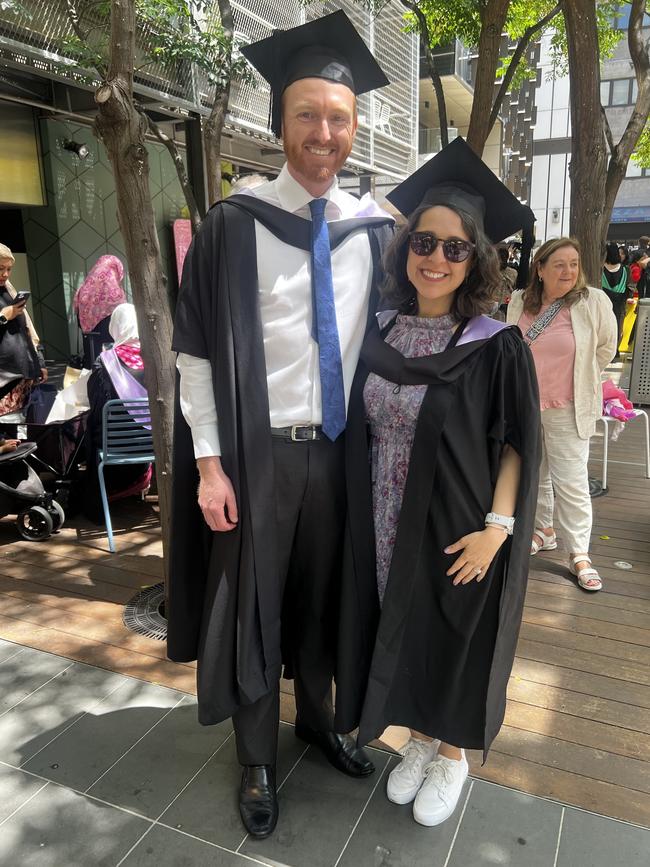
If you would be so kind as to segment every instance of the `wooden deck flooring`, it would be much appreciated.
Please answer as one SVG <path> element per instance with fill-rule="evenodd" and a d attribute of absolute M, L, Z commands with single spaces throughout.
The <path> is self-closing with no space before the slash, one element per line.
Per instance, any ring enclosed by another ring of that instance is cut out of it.
<path fill-rule="evenodd" d="M 601 593 L 590 595 L 580 590 L 569 576 L 561 552 L 534 557 L 517 656 L 510 684 L 506 721 L 483 768 L 478 755 L 470 757 L 473 775 L 650 828 L 650 480 L 644 479 L 642 422 L 634 421 L 610 447 L 609 494 L 594 500 L 595 520 L 591 553 L 606 585 Z M 195 692 L 195 667 L 166 661 L 164 643 L 131 634 L 122 624 L 122 606 L 141 588 L 161 580 L 161 551 L 154 503 L 115 506 L 118 554 L 109 555 L 104 532 L 82 521 L 75 521 L 46 543 L 20 542 L 9 519 L 0 520 L 0 637 L 185 691 Z M 287 683 L 282 704 L 283 718 L 293 722 L 293 699 Z M 598 476 L 602 443 L 595 437 L 592 447 L 592 474 Z M 404 731 L 391 728 L 384 737 L 387 744 L 398 745 Z M 628 571 L 614 565 L 618 560 L 632 565 Z"/>

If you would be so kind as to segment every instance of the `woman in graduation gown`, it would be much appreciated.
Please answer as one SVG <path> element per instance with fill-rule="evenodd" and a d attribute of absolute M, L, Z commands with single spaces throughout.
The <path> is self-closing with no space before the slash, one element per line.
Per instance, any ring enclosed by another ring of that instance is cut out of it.
<path fill-rule="evenodd" d="M 519 330 L 485 317 L 500 275 L 494 244 L 523 227 L 529 251 L 534 217 L 459 138 L 388 196 L 409 222 L 396 237 L 385 258 L 387 305 L 398 309 L 379 313 L 377 326 L 366 338 L 351 400 L 346 436 L 350 447 L 369 435 L 370 468 L 351 461 L 349 523 L 355 542 L 356 583 L 345 582 L 339 641 L 348 653 L 356 635 L 359 665 L 341 671 L 337 680 L 337 722 L 350 730 L 358 722 L 360 743 L 376 738 L 392 723 L 412 729 L 402 762 L 388 776 L 387 795 L 395 803 L 413 802 L 414 819 L 425 825 L 437 825 L 453 813 L 468 772 L 464 749 L 487 750 L 502 724 L 509 676 L 522 615 L 539 467 L 539 407 L 534 365 Z M 378 596 L 381 609 L 374 646 L 368 653 L 364 644 Z M 358 552 L 360 538 L 367 540 L 363 570 Z M 376 545 L 371 551 L 373 522 Z"/>

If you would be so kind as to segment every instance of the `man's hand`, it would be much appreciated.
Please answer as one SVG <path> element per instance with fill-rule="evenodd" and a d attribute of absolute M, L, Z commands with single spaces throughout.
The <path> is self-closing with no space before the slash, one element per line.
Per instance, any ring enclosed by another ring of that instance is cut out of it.
<path fill-rule="evenodd" d="M 222 468 L 220 458 L 215 456 L 196 459 L 200 475 L 200 481 L 198 491 L 198 502 L 206 522 L 211 530 L 221 532 L 232 530 L 237 525 L 238 519 L 237 505 L 234 491 L 231 481 Z"/>
<path fill-rule="evenodd" d="M 47 382 L 48 378 L 48 372 L 47 368 L 40 368 L 41 375 L 40 382 L 43 383 Z"/>
<path fill-rule="evenodd" d="M 10 321 L 20 315 L 24 313 L 26 301 L 20 304 L 9 305 L 3 308 L 0 312 L 6 319 Z"/>

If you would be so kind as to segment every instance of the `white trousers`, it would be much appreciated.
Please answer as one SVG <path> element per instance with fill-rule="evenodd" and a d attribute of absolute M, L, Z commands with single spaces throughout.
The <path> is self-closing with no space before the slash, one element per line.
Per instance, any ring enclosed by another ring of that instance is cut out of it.
<path fill-rule="evenodd" d="M 587 553 L 589 549 L 592 521 L 592 507 L 589 489 L 587 464 L 589 453 L 589 440 L 581 439 L 578 435 L 575 420 L 573 404 L 566 407 L 542 410 L 541 414 L 542 436 L 542 455 L 535 524 L 538 529 L 554 526 L 554 506 L 556 506 L 556 524 L 565 548 L 571 553 Z"/>

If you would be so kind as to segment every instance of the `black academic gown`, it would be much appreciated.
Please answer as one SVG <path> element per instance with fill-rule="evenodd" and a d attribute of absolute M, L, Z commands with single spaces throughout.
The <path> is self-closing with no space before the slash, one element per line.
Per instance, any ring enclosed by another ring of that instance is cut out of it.
<path fill-rule="evenodd" d="M 235 530 L 213 534 L 206 525 L 197 503 L 198 475 L 194 461 L 191 434 L 176 399 L 171 544 L 168 601 L 168 656 L 177 662 L 198 659 L 199 721 L 211 725 L 231 716 L 238 707 L 254 702 L 272 689 L 281 672 L 281 617 L 280 578 L 276 561 L 274 522 L 274 483 L 265 359 L 257 294 L 256 218 L 280 240 L 309 251 L 311 227 L 310 222 L 249 195 L 234 196 L 212 208 L 193 242 L 186 258 L 175 323 L 173 349 L 211 361 L 219 427 L 222 466 L 234 485 L 240 520 Z M 329 223 L 332 250 L 353 232 L 367 232 L 370 240 L 374 271 L 373 283 L 379 278 L 381 252 L 392 231 L 391 218 L 369 217 Z"/>
<path fill-rule="evenodd" d="M 407 359 L 383 341 L 377 326 L 366 339 L 350 400 L 347 442 L 351 454 L 369 443 L 362 390 L 370 370 L 397 384 L 428 384 L 416 429 L 389 578 L 373 650 L 368 654 L 355 626 L 376 603 L 369 464 L 350 459 L 350 512 L 357 570 L 345 577 L 339 641 L 343 644 L 356 639 L 360 651 L 358 667 L 347 667 L 337 681 L 337 730 L 348 731 L 359 725 L 359 742 L 365 744 L 391 724 L 404 725 L 458 746 L 487 750 L 504 718 L 507 681 L 512 667 L 522 613 L 534 520 L 540 452 L 539 399 L 533 360 L 517 328 L 506 328 L 489 338 L 454 347 L 427 358 Z M 485 515 L 490 511 L 502 450 L 509 443 L 522 458 L 514 535 L 504 543 L 482 581 L 456 587 L 445 573 L 459 555 L 445 555 L 443 549 L 467 534 L 483 528 Z"/>

